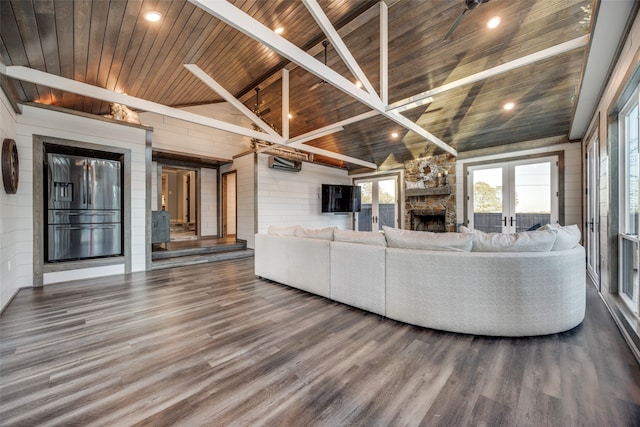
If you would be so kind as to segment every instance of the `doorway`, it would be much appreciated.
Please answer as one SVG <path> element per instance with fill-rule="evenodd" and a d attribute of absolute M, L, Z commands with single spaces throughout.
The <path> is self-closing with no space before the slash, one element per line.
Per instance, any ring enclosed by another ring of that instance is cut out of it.
<path fill-rule="evenodd" d="M 236 171 L 223 173 L 222 178 L 222 237 L 235 237 L 237 232 L 237 176 Z"/>
<path fill-rule="evenodd" d="M 162 211 L 169 211 L 170 223 L 170 241 L 189 240 L 196 240 L 198 235 L 197 198 L 197 170 L 163 166 L 162 171 L 162 186 L 161 199 Z"/>
<path fill-rule="evenodd" d="M 559 163 L 558 155 L 529 159 L 525 159 L 467 167 L 467 222 L 469 227 L 489 233 L 511 233 L 525 231 L 549 223 L 559 222 L 559 191 L 558 187 Z"/>
<path fill-rule="evenodd" d="M 593 136 L 588 141 L 585 154 L 586 164 L 586 216 L 585 239 L 585 245 L 587 260 L 587 272 L 596 287 L 600 290 L 599 251 L 599 159 L 599 143 L 598 132 L 594 132 Z"/>
<path fill-rule="evenodd" d="M 399 215 L 398 196 L 399 192 L 398 185 L 398 175 L 355 180 L 353 183 L 361 188 L 361 211 L 355 214 L 355 230 L 362 231 L 381 231 L 383 226 L 398 228 L 399 220 Z"/>

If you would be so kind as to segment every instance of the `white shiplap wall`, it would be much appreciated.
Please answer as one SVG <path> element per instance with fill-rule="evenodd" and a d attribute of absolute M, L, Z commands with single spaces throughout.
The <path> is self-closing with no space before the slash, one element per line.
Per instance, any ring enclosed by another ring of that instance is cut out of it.
<path fill-rule="evenodd" d="M 248 248 L 254 249 L 255 219 L 255 203 L 254 154 L 250 153 L 235 159 L 232 164 L 221 166 L 221 172 L 223 173 L 236 170 L 237 206 L 236 238 L 246 240 Z"/>
<path fill-rule="evenodd" d="M 230 159 L 235 155 L 248 150 L 250 142 L 249 138 L 177 119 L 160 115 L 155 113 L 143 112 L 139 114 L 142 125 L 153 127 L 152 145 L 154 149 L 184 153 L 193 156 L 200 156 Z M 220 103 L 183 108 L 183 110 L 209 117 L 229 123 L 240 125 L 250 129 L 250 122 L 230 104 L 224 102 Z"/>
<path fill-rule="evenodd" d="M 23 164 L 31 155 L 24 146 L 18 146 L 19 162 L 19 178 L 18 193 L 14 195 L 7 195 L 4 190 L 0 188 L 0 312 L 4 309 L 17 290 L 20 285 L 18 278 L 17 262 L 18 254 L 18 244 L 24 252 L 24 241 L 21 237 L 18 228 L 24 220 L 21 216 L 25 208 L 19 206 L 25 202 L 25 196 L 30 194 L 29 178 L 24 168 Z M 16 115 L 4 93 L 0 89 L 0 144 L 7 138 L 16 139 Z"/>
<path fill-rule="evenodd" d="M 200 171 L 201 176 L 200 213 L 201 236 L 218 236 L 217 217 L 217 169 L 202 168 Z"/>
<path fill-rule="evenodd" d="M 463 174 L 465 164 L 469 163 L 498 161 L 510 158 L 545 153 L 564 151 L 564 176 L 565 214 L 564 225 L 577 224 L 582 230 L 582 180 L 581 145 L 576 143 L 550 145 L 546 147 L 506 153 L 502 154 L 471 158 L 456 161 L 456 177 L 461 177 L 456 182 L 456 203 L 457 209 L 456 213 L 459 224 L 464 219 L 464 186 L 465 182 Z"/>
<path fill-rule="evenodd" d="M 17 279 L 17 286 L 33 286 L 33 237 L 32 220 L 33 216 L 32 185 L 33 163 L 32 158 L 33 134 L 103 145 L 106 152 L 112 147 L 131 149 L 131 179 L 129 183 L 131 191 L 131 241 L 132 271 L 142 271 L 146 269 L 145 220 L 146 209 L 145 205 L 146 195 L 145 129 L 98 120 L 32 106 L 24 106 L 22 115 L 17 117 L 17 130 L 16 140 L 24 152 L 20 165 L 25 194 L 20 200 L 20 239 L 17 249 L 20 273 Z M 84 269 L 83 277 L 94 277 L 107 274 L 117 274 L 123 271 L 123 266 L 114 266 L 109 269 Z M 77 278 L 73 272 L 44 275 L 44 284 Z"/>
<path fill-rule="evenodd" d="M 268 168 L 268 155 L 260 154 L 258 160 L 258 232 L 266 233 L 270 225 L 299 225 L 307 227 L 316 228 L 335 226 L 341 229 L 352 229 L 352 214 L 341 215 L 321 213 L 321 184 L 351 184 L 351 180 L 346 170 L 323 166 L 304 162 L 300 172 L 290 172 Z"/>

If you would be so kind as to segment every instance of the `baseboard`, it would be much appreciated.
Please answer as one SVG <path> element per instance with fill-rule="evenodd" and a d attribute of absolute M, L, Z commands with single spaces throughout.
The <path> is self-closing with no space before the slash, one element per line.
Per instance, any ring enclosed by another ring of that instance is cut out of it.
<path fill-rule="evenodd" d="M 0 317 L 16 296 L 21 289 L 24 289 L 22 288 L 16 288 L 13 293 L 8 300 L 0 309 Z"/>
<path fill-rule="evenodd" d="M 628 320 L 624 313 L 621 311 L 620 306 L 615 300 L 608 301 L 602 293 L 598 293 L 611 315 L 624 339 L 627 343 L 638 364 L 640 364 L 640 334 L 636 331 L 634 327 Z"/>

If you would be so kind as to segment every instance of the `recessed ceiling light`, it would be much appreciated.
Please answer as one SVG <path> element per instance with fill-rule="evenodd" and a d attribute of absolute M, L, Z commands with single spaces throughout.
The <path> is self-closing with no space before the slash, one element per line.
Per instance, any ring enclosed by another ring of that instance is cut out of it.
<path fill-rule="evenodd" d="M 292 119 L 293 115 L 290 113 L 288 113 L 288 118 L 291 119 Z"/>
<path fill-rule="evenodd" d="M 282 34 L 284 32 L 284 28 L 282 27 L 278 27 L 273 31 L 277 34 Z"/>
<path fill-rule="evenodd" d="M 144 17 L 147 21 L 152 22 L 156 22 L 160 20 L 162 16 L 159 12 L 155 11 L 149 11 L 144 14 Z"/>
<path fill-rule="evenodd" d="M 392 134 L 391 132 L 391 137 L 395 139 L 396 138 L 399 136 L 397 132 L 393 132 Z"/>
<path fill-rule="evenodd" d="M 500 23 L 501 22 L 501 18 L 498 16 L 494 16 L 488 21 L 487 26 L 489 29 L 493 29 L 497 27 Z"/>
<path fill-rule="evenodd" d="M 512 102 L 508 102 L 504 104 L 503 108 L 508 111 L 513 109 L 515 106 L 516 105 Z"/>
<path fill-rule="evenodd" d="M 356 81 L 355 84 L 356 87 L 360 88 L 362 87 L 362 83 L 360 81 Z"/>

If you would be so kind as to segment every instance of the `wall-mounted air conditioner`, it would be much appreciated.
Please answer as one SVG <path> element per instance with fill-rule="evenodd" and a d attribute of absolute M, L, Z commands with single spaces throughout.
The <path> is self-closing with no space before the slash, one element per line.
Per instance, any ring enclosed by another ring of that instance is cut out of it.
<path fill-rule="evenodd" d="M 297 160 L 292 160 L 277 156 L 270 156 L 268 160 L 268 164 L 269 168 L 287 171 L 298 172 L 300 171 L 302 166 L 302 162 Z"/>

